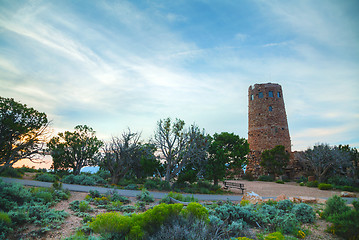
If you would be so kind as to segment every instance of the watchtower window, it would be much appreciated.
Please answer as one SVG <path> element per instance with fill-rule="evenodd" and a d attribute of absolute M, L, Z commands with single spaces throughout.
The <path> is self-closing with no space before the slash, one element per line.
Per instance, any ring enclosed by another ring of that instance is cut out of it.
<path fill-rule="evenodd" d="M 273 110 L 272 106 L 269 106 L 269 111 L 271 112 Z"/>
<path fill-rule="evenodd" d="M 261 92 L 259 92 L 258 96 L 259 98 L 263 98 L 263 93 Z"/>
<path fill-rule="evenodd" d="M 277 97 L 280 98 L 281 98 L 281 92 L 277 92 Z"/>
<path fill-rule="evenodd" d="M 253 94 L 252 94 L 250 99 L 253 100 L 254 98 Z"/>
<path fill-rule="evenodd" d="M 275 97 L 273 95 L 273 91 L 269 91 L 268 94 L 269 97 Z"/>

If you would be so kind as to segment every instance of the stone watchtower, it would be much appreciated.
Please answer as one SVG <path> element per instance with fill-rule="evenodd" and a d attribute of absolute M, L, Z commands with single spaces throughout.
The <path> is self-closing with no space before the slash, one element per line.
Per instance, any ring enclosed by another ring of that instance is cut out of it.
<path fill-rule="evenodd" d="M 265 150 L 271 149 L 278 145 L 283 145 L 287 152 L 291 153 L 291 143 L 288 126 L 287 119 L 283 97 L 283 92 L 281 87 L 279 84 L 271 83 L 267 83 L 263 84 L 255 84 L 254 87 L 250 86 L 248 92 L 249 103 L 248 106 L 248 141 L 251 151 L 248 157 L 248 163 L 246 171 L 251 172 L 255 177 L 263 173 L 263 171 L 259 165 L 261 153 Z"/>

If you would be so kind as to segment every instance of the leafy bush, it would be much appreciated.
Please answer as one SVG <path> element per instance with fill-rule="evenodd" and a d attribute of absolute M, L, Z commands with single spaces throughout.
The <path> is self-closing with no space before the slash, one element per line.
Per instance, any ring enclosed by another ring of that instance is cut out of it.
<path fill-rule="evenodd" d="M 0 211 L 0 239 L 6 239 L 6 235 L 10 232 L 12 231 L 11 224 L 11 220 L 8 214 Z"/>
<path fill-rule="evenodd" d="M 285 240 L 285 238 L 282 234 L 281 232 L 275 232 L 268 234 L 265 238 L 265 240 Z"/>
<path fill-rule="evenodd" d="M 138 190 L 138 188 L 137 184 L 130 184 L 126 186 L 125 185 L 124 189 L 131 190 Z"/>
<path fill-rule="evenodd" d="M 331 197 L 326 201 L 326 205 L 323 212 L 321 216 L 325 219 L 326 219 L 331 216 L 349 211 L 350 209 L 346 204 L 345 200 L 344 200 L 340 197 L 336 195 L 335 195 Z"/>
<path fill-rule="evenodd" d="M 150 202 L 154 202 L 154 198 L 153 197 L 150 193 L 149 191 L 144 188 L 143 190 L 142 188 L 142 191 L 140 195 L 137 195 L 137 199 L 144 202 L 148 203 Z"/>
<path fill-rule="evenodd" d="M 87 212 L 93 210 L 87 201 L 80 201 L 79 206 L 79 211 L 82 212 Z"/>
<path fill-rule="evenodd" d="M 319 184 L 317 180 L 313 181 L 310 181 L 306 183 L 306 186 L 309 187 L 313 187 L 317 188 Z"/>
<path fill-rule="evenodd" d="M 330 184 L 337 186 L 346 186 L 355 187 L 359 187 L 359 180 L 357 179 L 352 178 L 345 176 L 336 175 L 331 177 L 326 181 Z"/>
<path fill-rule="evenodd" d="M 35 196 L 35 200 L 45 203 L 49 203 L 53 201 L 53 197 L 51 193 L 47 191 L 38 191 L 37 193 L 36 191 L 34 198 Z"/>
<path fill-rule="evenodd" d="M 258 177 L 258 180 L 261 181 L 273 182 L 275 180 L 273 175 L 262 175 Z"/>
<path fill-rule="evenodd" d="M 11 167 L 7 167 L 1 172 L 1 176 L 6 177 L 18 178 L 22 178 L 23 172 L 22 173 L 19 169 Z"/>
<path fill-rule="evenodd" d="M 101 195 L 98 190 L 89 190 L 89 194 L 92 198 L 101 197 Z"/>
<path fill-rule="evenodd" d="M 226 224 L 231 224 L 231 223 L 239 220 L 242 219 L 249 224 L 254 224 L 256 219 L 256 216 L 254 212 L 250 211 L 250 208 L 240 206 L 236 205 L 225 204 L 214 209 L 214 212 L 209 213 L 213 215 L 214 215 L 220 219 L 222 221 L 228 223 Z"/>
<path fill-rule="evenodd" d="M 280 180 L 277 180 L 276 183 L 280 184 L 284 184 L 284 181 Z"/>
<path fill-rule="evenodd" d="M 277 206 L 277 208 L 284 211 L 285 212 L 290 212 L 292 209 L 294 205 L 293 202 L 289 201 L 291 200 L 286 199 L 286 200 L 279 201 L 276 206 Z"/>
<path fill-rule="evenodd" d="M 321 190 L 329 190 L 333 188 L 331 184 L 321 183 L 318 185 L 318 188 Z"/>
<path fill-rule="evenodd" d="M 327 229 L 333 233 L 345 238 L 346 239 L 358 239 L 359 237 L 359 201 L 353 201 L 354 209 L 348 209 L 344 208 L 342 212 L 334 212 L 333 210 L 332 214 L 327 217 L 328 221 L 333 223 L 331 227 Z"/>
<path fill-rule="evenodd" d="M 315 220 L 315 213 L 312 207 L 304 203 L 300 203 L 300 204 L 295 205 L 292 210 L 292 212 L 295 216 L 298 221 L 302 223 L 313 223 Z"/>
<path fill-rule="evenodd" d="M 149 210 L 143 213 L 138 214 L 134 214 L 130 216 L 124 216 L 119 213 L 115 212 L 106 213 L 95 216 L 97 217 L 90 223 L 90 227 L 94 232 L 101 233 L 107 233 L 117 235 L 118 239 L 122 239 L 126 237 L 130 239 L 142 239 L 145 234 L 151 234 L 157 231 L 164 222 L 173 216 L 179 215 L 184 205 L 178 204 L 160 204 Z"/>
<path fill-rule="evenodd" d="M 308 178 L 304 176 L 302 176 L 298 179 L 297 180 L 296 182 L 299 183 L 303 183 L 301 182 L 306 183 L 308 180 Z"/>
<path fill-rule="evenodd" d="M 111 201 L 119 201 L 123 203 L 127 203 L 126 204 L 130 202 L 130 201 L 127 197 L 119 195 L 117 192 L 108 192 L 108 195 L 111 197 L 109 197 Z"/>
<path fill-rule="evenodd" d="M 55 175 L 47 173 L 39 173 L 38 175 L 37 173 L 35 179 L 39 181 L 48 182 L 55 182 L 57 179 Z"/>
<path fill-rule="evenodd" d="M 86 185 L 91 186 L 105 183 L 105 180 L 96 175 L 91 176 L 86 174 L 82 174 L 76 175 L 71 174 L 62 178 L 62 182 L 64 183 L 73 184 Z"/>
<path fill-rule="evenodd" d="M 31 194 L 29 190 L 24 188 L 22 185 L 15 183 L 6 183 L 1 180 L 3 179 L 0 179 L 0 210 L 7 212 L 17 206 L 21 206 L 23 204 L 31 198 Z"/>

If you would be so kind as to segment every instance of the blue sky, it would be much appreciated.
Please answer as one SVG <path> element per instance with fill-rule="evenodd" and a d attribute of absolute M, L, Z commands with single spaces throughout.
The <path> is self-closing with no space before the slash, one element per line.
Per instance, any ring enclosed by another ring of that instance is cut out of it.
<path fill-rule="evenodd" d="M 322 141 L 331 145 L 344 144 L 359 148 L 359 2 L 354 0 L 300 1 L 247 1 L 243 0 L 233 1 L 182 0 L 176 1 L 90 1 L 86 0 L 40 1 L 0 0 L 0 96 L 11 97 L 47 114 L 55 131 L 73 130 L 74 125 L 86 124 L 94 128 L 101 139 L 107 139 L 120 134 L 129 127 L 134 131 L 142 131 L 143 140 L 147 140 L 152 136 L 158 120 L 168 117 L 184 119 L 187 124 L 195 123 L 211 134 L 224 131 L 233 132 L 247 139 L 248 86 L 258 83 L 274 82 L 282 85 L 293 149 L 302 150 Z"/>

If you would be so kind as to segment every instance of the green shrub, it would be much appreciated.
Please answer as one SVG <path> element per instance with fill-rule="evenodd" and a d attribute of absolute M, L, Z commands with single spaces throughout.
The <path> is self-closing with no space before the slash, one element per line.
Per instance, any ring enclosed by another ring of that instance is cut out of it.
<path fill-rule="evenodd" d="M 39 181 L 48 182 L 55 182 L 57 179 L 55 175 L 47 173 L 39 173 L 38 175 L 37 173 L 35 179 Z"/>
<path fill-rule="evenodd" d="M 15 183 L 6 183 L 1 180 L 3 179 L 0 179 L 0 210 L 7 212 L 17 206 L 21 206 L 23 204 L 27 201 L 31 199 L 31 194 L 29 190 L 24 188 L 22 185 Z"/>
<path fill-rule="evenodd" d="M 101 197 L 101 195 L 98 190 L 89 190 L 89 194 L 92 198 Z"/>
<path fill-rule="evenodd" d="M 351 210 L 350 209 L 346 204 L 345 200 L 344 200 L 340 197 L 336 195 L 335 195 L 331 197 L 326 201 L 326 204 L 322 214 L 322 216 L 325 220 L 326 219 L 331 216 L 346 212 L 347 211 Z"/>
<path fill-rule="evenodd" d="M 306 183 L 306 186 L 309 187 L 313 187 L 317 188 L 319 184 L 317 180 L 313 181 L 310 181 Z"/>
<path fill-rule="evenodd" d="M 273 182 L 274 180 L 274 176 L 272 175 L 262 175 L 258 177 L 258 180 L 261 181 Z"/>
<path fill-rule="evenodd" d="M 315 220 L 315 213 L 312 207 L 304 203 L 300 203 L 300 204 L 295 205 L 292 210 L 292 212 L 295 216 L 298 221 L 302 223 L 313 223 Z"/>
<path fill-rule="evenodd" d="M 9 234 L 8 233 L 12 231 L 11 224 L 11 220 L 8 214 L 0 211 L 0 239 L 8 239 L 5 237 Z"/>
<path fill-rule="evenodd" d="M 130 239 L 141 239 L 147 234 L 153 233 L 160 228 L 161 225 L 172 216 L 179 215 L 184 205 L 178 204 L 160 204 L 149 210 L 143 213 L 138 214 L 134 214 L 130 216 L 124 216 L 119 213 L 115 212 L 106 213 L 98 215 L 96 217 L 89 225 L 92 230 L 97 233 L 107 233 L 111 234 L 116 235 L 118 239 L 123 239 L 126 237 Z"/>
<path fill-rule="evenodd" d="M 304 176 L 302 176 L 298 179 L 297 180 L 296 182 L 299 183 L 303 183 L 301 182 L 306 183 L 308 180 L 308 178 Z"/>
<path fill-rule="evenodd" d="M 328 217 L 328 221 L 333 223 L 334 224 L 330 227 L 332 231 L 332 232 L 346 239 L 358 239 L 359 237 L 359 201 L 353 201 L 354 209 L 342 212 L 339 212 Z"/>
<path fill-rule="evenodd" d="M 131 190 L 138 190 L 138 188 L 137 184 L 128 184 L 128 185 L 124 187 L 124 189 Z"/>
<path fill-rule="evenodd" d="M 105 181 L 103 179 L 96 175 L 92 176 L 86 174 L 82 174 L 76 175 L 71 174 L 62 178 L 62 182 L 64 183 L 73 184 L 86 185 L 91 186 L 99 184 L 101 184 Z"/>
<path fill-rule="evenodd" d="M 45 203 L 49 203 L 53 201 L 53 197 L 51 193 L 47 191 L 39 191 L 35 193 L 35 196 L 34 196 L 37 201 L 40 201 Z"/>
<path fill-rule="evenodd" d="M 137 195 L 137 199 L 144 202 L 148 203 L 150 202 L 154 202 L 154 198 L 153 197 L 150 193 L 149 191 L 144 188 L 143 190 L 142 188 L 142 191 L 140 195 Z"/>
<path fill-rule="evenodd" d="M 289 201 L 291 200 L 286 199 L 286 200 L 279 201 L 276 206 L 279 209 L 284 211 L 285 212 L 290 212 L 292 209 L 294 205 L 293 202 Z"/>
<path fill-rule="evenodd" d="M 182 211 L 185 216 L 194 217 L 198 219 L 205 220 L 209 219 L 208 218 L 208 210 L 200 204 L 195 202 L 192 202 L 188 204 L 187 208 L 183 209 Z"/>
<path fill-rule="evenodd" d="M 5 177 L 18 178 L 22 178 L 23 172 L 19 171 L 19 169 L 11 167 L 7 167 L 1 172 L 1 176 Z"/>
<path fill-rule="evenodd" d="M 265 238 L 265 240 L 285 240 L 285 238 L 282 234 L 281 232 L 275 232 L 268 234 Z"/>
<path fill-rule="evenodd" d="M 351 186 L 343 186 L 343 190 L 345 191 L 354 192 L 355 190 L 355 188 Z"/>
<path fill-rule="evenodd" d="M 318 188 L 321 190 L 329 190 L 333 188 L 331 184 L 321 183 L 318 185 Z"/>
<path fill-rule="evenodd" d="M 130 202 L 130 200 L 126 197 L 121 195 L 114 191 L 112 192 L 108 192 L 108 195 L 111 197 L 109 197 L 111 201 L 119 201 L 126 204 Z"/>
<path fill-rule="evenodd" d="M 82 212 L 87 212 L 92 210 L 92 209 L 88 202 L 83 200 L 84 201 L 80 201 L 79 204 L 79 211 Z"/>
<path fill-rule="evenodd" d="M 284 184 L 284 181 L 280 180 L 277 180 L 276 183 L 280 184 Z"/>
<path fill-rule="evenodd" d="M 299 186 L 300 185 L 301 186 L 305 186 L 305 183 L 304 182 L 300 182 Z"/>

